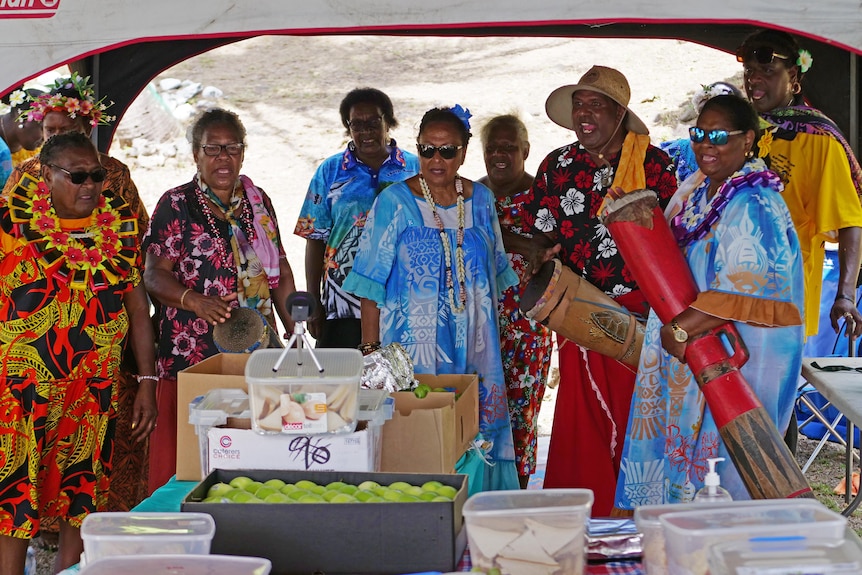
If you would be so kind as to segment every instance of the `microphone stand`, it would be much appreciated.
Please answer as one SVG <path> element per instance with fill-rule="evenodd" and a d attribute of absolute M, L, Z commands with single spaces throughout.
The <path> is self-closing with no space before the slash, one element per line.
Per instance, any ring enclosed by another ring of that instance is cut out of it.
<path fill-rule="evenodd" d="M 313 348 L 307 335 L 302 321 L 296 321 L 294 327 L 294 331 L 285 346 L 285 348 L 272 368 L 273 372 L 277 372 L 280 368 L 289 351 L 295 342 L 297 349 L 297 366 L 303 366 L 303 342 L 319 373 L 323 373 L 324 369 L 315 354 Z"/>

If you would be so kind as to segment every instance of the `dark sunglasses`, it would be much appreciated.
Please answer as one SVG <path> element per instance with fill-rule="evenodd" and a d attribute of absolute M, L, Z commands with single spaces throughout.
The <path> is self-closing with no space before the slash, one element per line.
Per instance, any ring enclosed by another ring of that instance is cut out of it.
<path fill-rule="evenodd" d="M 417 144 L 417 149 L 420 156 L 427 159 L 432 159 L 437 151 L 443 159 L 448 160 L 452 159 L 456 156 L 457 152 L 463 148 L 463 145 L 456 146 L 452 145 L 435 146 L 428 144 Z"/>
<path fill-rule="evenodd" d="M 382 124 L 382 118 L 377 117 L 366 120 L 354 120 L 348 121 L 348 125 L 349 129 L 355 131 L 355 132 L 372 131 L 380 128 Z"/>
<path fill-rule="evenodd" d="M 789 56 L 776 53 L 772 47 L 744 48 L 740 47 L 736 54 L 737 61 L 743 63 L 747 60 L 752 58 L 757 62 L 761 64 L 768 64 L 773 63 L 775 58 L 778 58 L 782 60 L 789 60 Z"/>
<path fill-rule="evenodd" d="M 100 168 L 91 172 L 81 171 L 72 172 L 60 166 L 53 164 L 46 164 L 49 166 L 57 169 L 65 173 L 73 184 L 78 185 L 84 184 L 89 177 L 94 183 L 99 183 L 105 180 L 107 173 L 104 168 Z"/>
<path fill-rule="evenodd" d="M 727 143 L 729 136 L 733 136 L 743 134 L 744 130 L 738 130 L 730 131 L 717 129 L 711 130 L 707 132 L 701 128 L 697 127 L 689 127 L 690 140 L 694 143 L 700 143 L 707 139 L 712 145 L 723 145 Z"/>
<path fill-rule="evenodd" d="M 223 145 L 215 144 L 205 144 L 200 146 L 206 156 L 216 157 L 221 154 L 222 150 L 226 151 L 229 156 L 236 156 L 241 154 L 244 148 L 244 143 L 232 143 Z"/>
<path fill-rule="evenodd" d="M 821 371 L 828 372 L 850 371 L 854 371 L 862 373 L 862 367 L 853 367 L 842 365 L 836 365 L 820 366 L 815 360 L 811 364 L 812 367 Z"/>

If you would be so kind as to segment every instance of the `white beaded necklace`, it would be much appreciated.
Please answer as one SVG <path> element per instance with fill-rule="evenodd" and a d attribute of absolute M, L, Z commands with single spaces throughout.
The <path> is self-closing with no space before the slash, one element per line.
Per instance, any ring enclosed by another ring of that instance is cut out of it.
<path fill-rule="evenodd" d="M 457 214 L 458 220 L 457 243 L 455 252 L 457 272 L 459 287 L 459 305 L 455 304 L 454 285 L 452 270 L 451 243 L 445 231 L 443 223 L 437 211 L 429 186 L 420 172 L 419 180 L 423 195 L 431 210 L 440 235 L 445 261 L 446 284 L 448 291 L 450 306 L 453 312 L 460 313 L 466 309 L 466 275 L 463 246 L 465 219 L 464 209 L 463 186 L 460 176 L 455 177 L 455 187 L 457 195 Z"/>

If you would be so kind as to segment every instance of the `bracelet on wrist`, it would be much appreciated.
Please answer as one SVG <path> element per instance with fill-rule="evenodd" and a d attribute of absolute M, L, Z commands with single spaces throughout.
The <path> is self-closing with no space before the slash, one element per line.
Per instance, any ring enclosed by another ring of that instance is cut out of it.
<path fill-rule="evenodd" d="M 372 353 L 380 348 L 380 344 L 379 340 L 374 342 L 365 342 L 360 344 L 357 349 L 361 352 L 363 356 Z"/>
<path fill-rule="evenodd" d="M 835 296 L 835 300 L 836 302 L 841 299 L 843 299 L 852 302 L 855 306 L 855 298 L 852 297 L 844 294 L 839 293 Z"/>
<path fill-rule="evenodd" d="M 180 309 L 185 309 L 185 305 L 184 302 L 185 298 L 189 292 L 193 291 L 193 289 L 191 288 L 187 288 L 183 293 L 180 298 Z"/>
<path fill-rule="evenodd" d="M 138 383 L 143 382 L 141 381 L 147 380 L 158 381 L 159 377 L 155 375 L 136 375 L 135 377 Z"/>

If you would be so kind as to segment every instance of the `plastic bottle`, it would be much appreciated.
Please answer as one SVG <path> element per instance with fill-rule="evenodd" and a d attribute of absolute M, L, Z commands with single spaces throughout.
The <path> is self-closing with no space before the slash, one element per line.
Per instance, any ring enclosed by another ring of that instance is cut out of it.
<path fill-rule="evenodd" d="M 720 461 L 724 461 L 724 458 L 708 458 L 709 470 L 704 481 L 704 486 L 695 495 L 694 502 L 699 503 L 713 502 L 732 501 L 732 497 L 728 491 L 720 486 L 720 479 L 719 475 L 715 470 L 716 463 Z"/>

